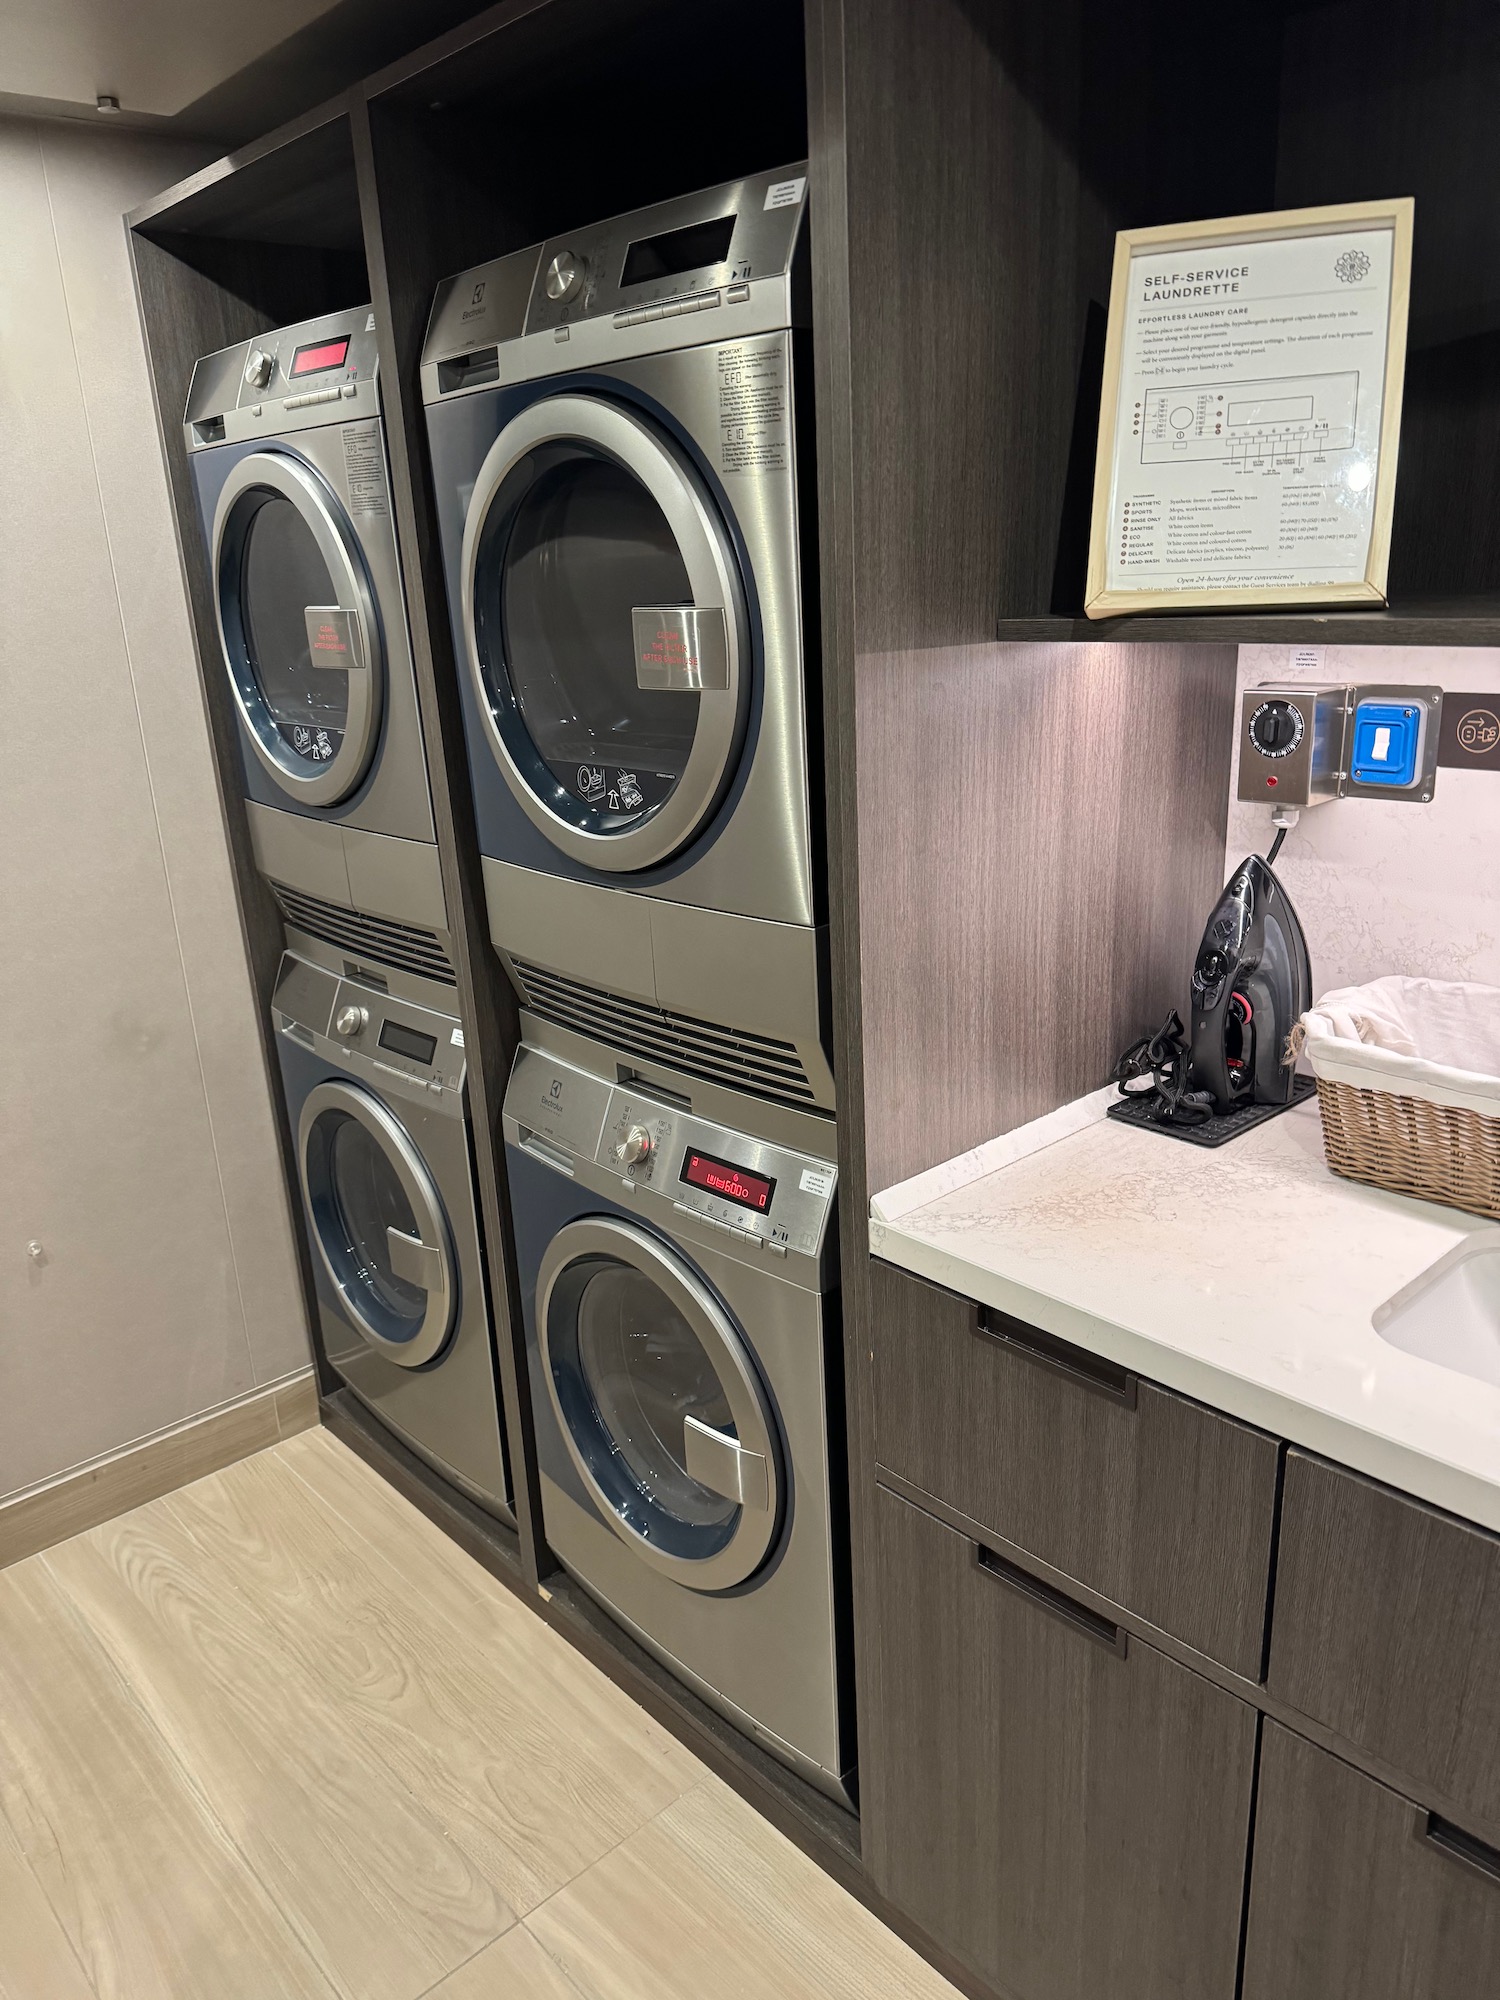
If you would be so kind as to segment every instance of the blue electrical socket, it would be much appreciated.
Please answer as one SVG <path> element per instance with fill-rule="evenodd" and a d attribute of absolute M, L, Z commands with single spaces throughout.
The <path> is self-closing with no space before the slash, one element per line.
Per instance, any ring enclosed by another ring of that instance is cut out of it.
<path fill-rule="evenodd" d="M 1350 776 L 1356 785 L 1401 790 L 1411 789 L 1419 772 L 1425 716 L 1420 703 L 1369 699 L 1360 702 L 1354 713 Z"/>

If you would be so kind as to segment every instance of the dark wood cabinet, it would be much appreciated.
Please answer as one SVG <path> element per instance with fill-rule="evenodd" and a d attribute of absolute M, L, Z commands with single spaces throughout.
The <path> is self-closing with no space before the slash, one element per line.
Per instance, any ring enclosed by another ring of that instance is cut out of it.
<path fill-rule="evenodd" d="M 872 1275 L 876 1455 L 880 1464 L 1024 1551 L 1250 1679 L 1260 1679 L 1280 1447 L 1273 1439 L 877 1261 Z"/>
<path fill-rule="evenodd" d="M 1234 2000 L 1257 1725 L 1255 1711 L 1230 1694 L 1031 1578 L 883 1487 L 876 1494 L 880 1600 L 871 1624 L 873 1705 L 862 1736 L 867 1861 L 882 1892 L 1000 1994 L 1032 2000 Z"/>
<path fill-rule="evenodd" d="M 1288 1453 L 1268 1683 L 1271 1694 L 1290 1704 L 1478 1822 L 1500 1840 L 1500 1538 L 1296 1450 Z"/>
<path fill-rule="evenodd" d="M 1329 1754 L 1268 1720 L 1262 1748 L 1243 2000 L 1466 2000 L 1500 1992 L 1500 1852 L 1487 1848 Z"/>

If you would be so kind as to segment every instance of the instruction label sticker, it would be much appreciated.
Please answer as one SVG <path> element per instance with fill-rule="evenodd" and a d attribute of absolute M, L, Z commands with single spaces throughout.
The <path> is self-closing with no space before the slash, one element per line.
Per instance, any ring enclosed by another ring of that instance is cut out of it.
<path fill-rule="evenodd" d="M 773 184 L 768 189 L 763 209 L 767 211 L 798 205 L 802 201 L 806 186 L 806 176 Z"/>
<path fill-rule="evenodd" d="M 349 425 L 343 430 L 343 446 L 351 512 L 356 516 L 385 516 L 389 511 L 381 444 L 378 422 L 373 421 Z"/>
<path fill-rule="evenodd" d="M 799 1184 L 801 1191 L 824 1199 L 833 1193 L 836 1176 L 832 1168 L 808 1167 L 802 1170 Z"/>
<path fill-rule="evenodd" d="M 464 1031 L 460 1025 L 452 1030 L 451 1045 L 461 1048 L 465 1046 Z"/>
<path fill-rule="evenodd" d="M 720 457 L 724 473 L 786 470 L 790 466 L 786 352 L 779 341 L 764 345 L 737 342 L 719 350 L 719 387 Z"/>

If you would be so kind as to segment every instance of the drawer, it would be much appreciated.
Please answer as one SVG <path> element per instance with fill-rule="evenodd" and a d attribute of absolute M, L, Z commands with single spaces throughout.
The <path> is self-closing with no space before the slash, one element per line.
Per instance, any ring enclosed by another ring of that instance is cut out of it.
<path fill-rule="evenodd" d="M 1314 1719 L 1500 1834 L 1500 1538 L 1294 1449 L 1287 1460 L 1268 1682 L 1272 1693 Z"/>
<path fill-rule="evenodd" d="M 1500 1855 L 1304 1740 L 1269 1722 L 1265 1726 L 1258 1795 L 1243 2000 L 1457 2000 L 1500 1992 Z"/>
<path fill-rule="evenodd" d="M 1256 1737 L 1255 1711 L 1222 1689 L 1033 1580 L 882 1486 L 876 1492 L 879 1571 L 870 1705 L 861 1730 L 864 1842 L 879 1889 L 982 1980 L 1018 2000 L 1234 2000 Z"/>
<path fill-rule="evenodd" d="M 1260 1679 L 1280 1446 L 1272 1438 L 1130 1375 L 1125 1371 L 876 1261 L 873 1265 L 875 1430 L 878 1462 L 1002 1538 L 1248 1678 Z"/>

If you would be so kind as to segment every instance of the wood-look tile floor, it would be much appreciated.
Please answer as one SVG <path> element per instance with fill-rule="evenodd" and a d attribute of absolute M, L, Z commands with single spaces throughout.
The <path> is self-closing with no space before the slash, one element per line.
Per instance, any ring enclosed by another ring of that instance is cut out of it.
<path fill-rule="evenodd" d="M 324 1431 L 310 1431 L 0 1573 L 0 2000 L 698 2000 L 952 2000 L 952 1989 L 588 1663 Z"/>

